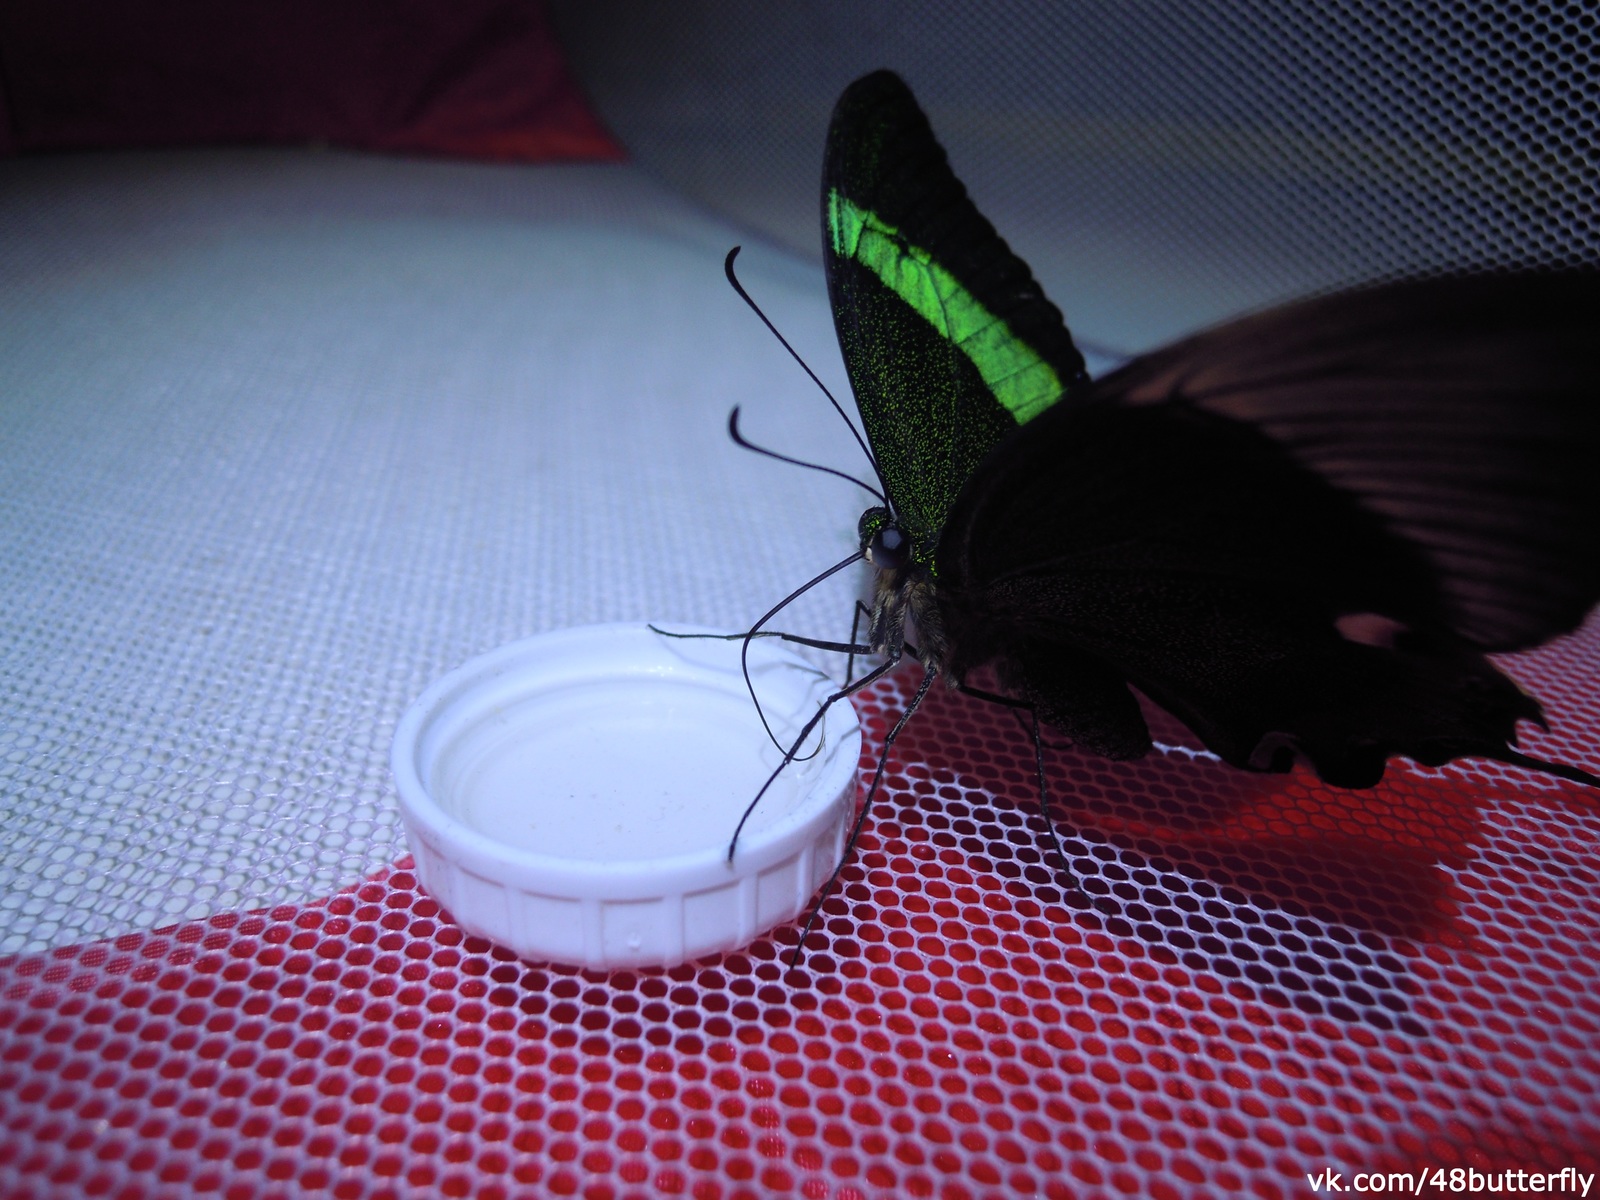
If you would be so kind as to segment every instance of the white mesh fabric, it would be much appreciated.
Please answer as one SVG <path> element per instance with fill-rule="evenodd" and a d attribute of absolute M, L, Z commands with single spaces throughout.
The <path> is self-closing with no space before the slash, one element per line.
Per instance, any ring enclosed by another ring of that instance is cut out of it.
<path fill-rule="evenodd" d="M 1260 0 L 1217 4 L 1147 4 L 1113 0 L 1004 0 L 995 4 L 848 2 L 755 6 L 712 0 L 669 5 L 553 1 L 551 8 L 580 78 L 629 150 L 669 184 L 812 258 L 819 254 L 818 186 L 823 136 L 832 103 L 849 80 L 878 67 L 898 69 L 912 86 L 975 200 L 1038 275 L 1079 335 L 1127 353 L 1248 308 L 1338 283 L 1465 264 L 1594 261 L 1600 254 L 1600 216 L 1594 205 L 1600 118 L 1600 11 L 1581 3 L 1415 4 L 1402 1 Z"/>
<path fill-rule="evenodd" d="M 0 191 L 0 954 L 42 948 L 223 911 L 321 896 L 404 854 L 386 761 L 394 720 L 430 679 L 470 656 L 532 632 L 593 621 L 659 619 L 743 626 L 815 571 L 851 551 L 860 500 L 848 485 L 738 452 L 723 432 L 727 409 L 743 402 L 748 433 L 789 452 L 851 462 L 849 435 L 723 281 L 720 261 L 734 234 L 678 205 L 627 167 L 500 168 L 294 151 L 42 158 L 5 164 Z M 746 283 L 825 372 L 839 373 L 820 272 L 755 252 L 741 260 Z M 844 575 L 801 604 L 791 623 L 833 634 L 856 581 Z"/>

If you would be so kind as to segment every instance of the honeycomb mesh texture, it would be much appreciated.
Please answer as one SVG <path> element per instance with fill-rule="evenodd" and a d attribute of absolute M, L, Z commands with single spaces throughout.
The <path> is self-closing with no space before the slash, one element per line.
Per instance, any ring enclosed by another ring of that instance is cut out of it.
<path fill-rule="evenodd" d="M 407 861 L 325 901 L 210 919 L 5 962 L 0 978 L 0 1192 L 21 1196 L 585 1196 L 1286 1196 L 1320 1170 L 1600 1170 L 1600 822 L 1592 795 L 1490 766 L 1421 773 L 1398 768 L 1372 792 L 1333 792 L 1304 775 L 1249 778 L 1178 746 L 1131 766 L 1053 752 L 1058 823 L 1085 897 L 1068 902 L 1041 853 L 1030 743 L 1007 712 L 937 689 L 893 750 L 882 796 L 796 973 L 783 966 L 798 932 L 790 925 L 738 952 L 665 971 L 592 972 L 522 962 L 457 928 L 417 886 Z M 1547 697 L 1563 735 L 1545 747 L 1575 757 L 1600 723 L 1588 680 L 1600 659 L 1600 629 L 1516 663 L 1521 679 Z M 903 674 L 864 696 L 863 777 L 911 691 Z"/>
<path fill-rule="evenodd" d="M 830 1196 L 1303 1196 L 1311 1171 L 1600 1168 L 1600 872 L 1594 795 L 1489 765 L 1395 771 L 1370 793 L 1224 770 L 1165 726 L 1166 752 L 1120 767 L 1052 749 L 1056 823 L 1088 898 L 1062 892 L 1043 846 L 1029 745 L 1009 715 L 937 690 L 897 746 L 857 855 L 813 934 L 804 974 L 784 972 L 792 925 L 739 952 L 664 972 L 591 973 L 513 960 L 455 927 L 412 878 L 385 764 L 394 720 L 429 680 L 470 656 L 529 633 L 590 621 L 656 619 L 739 626 L 854 545 L 855 504 L 829 479 L 742 457 L 721 438 L 726 411 L 745 402 L 750 432 L 796 456 L 856 466 L 831 416 L 720 282 L 720 255 L 751 230 L 814 255 L 819 141 L 837 87 L 879 64 L 907 74 L 980 201 L 1090 340 L 1125 351 L 1285 294 L 1408 270 L 1595 259 L 1594 12 L 1575 6 L 1124 5 L 888 6 L 554 5 L 584 82 L 641 162 L 729 220 L 711 220 L 626 169 L 513 170 L 284 151 L 69 157 L 0 164 L 0 1037 L 0 1196 L 14 1197 Z M 1529 749 L 1598 769 L 1600 629 L 1509 662 L 1554 719 Z M 844 392 L 819 270 L 749 246 L 745 282 L 836 391 Z M 841 574 L 795 608 L 792 629 L 837 637 L 857 581 Z M 900 677 L 862 697 L 867 767 L 909 692 Z"/>
<path fill-rule="evenodd" d="M 1004 0 L 990 4 L 825 1 L 801 6 L 753 6 L 716 0 L 667 5 L 552 0 L 552 14 L 585 87 L 634 156 L 678 190 L 811 258 L 819 256 L 818 178 L 824 129 L 834 100 L 848 80 L 880 66 L 899 70 L 914 88 L 976 202 L 1035 271 L 1078 334 L 1121 351 L 1135 351 L 1245 309 L 1336 284 L 1463 265 L 1593 262 L 1600 253 L 1600 10 L 1587 3 L 1412 4 L 1403 0 L 1260 0 L 1214 4 L 1147 4 L 1108 0 Z"/>

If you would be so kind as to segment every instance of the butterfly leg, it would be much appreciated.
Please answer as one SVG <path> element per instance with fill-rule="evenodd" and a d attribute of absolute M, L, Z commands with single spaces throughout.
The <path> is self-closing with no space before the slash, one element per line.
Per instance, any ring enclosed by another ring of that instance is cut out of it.
<path fill-rule="evenodd" d="M 854 661 L 857 655 L 870 653 L 871 647 L 861 647 L 859 637 L 861 618 L 865 616 L 870 624 L 872 615 L 871 610 L 858 598 L 855 603 L 850 639 L 851 647 L 847 656 L 846 686 L 850 683 L 853 677 Z"/>
<path fill-rule="evenodd" d="M 1050 811 L 1050 799 L 1044 762 L 1043 745 L 1037 711 L 1030 706 L 1028 710 L 1031 722 L 1031 733 L 1034 750 L 1040 813 L 1058 862 L 1063 884 L 1071 893 L 1080 891 L 1078 876 L 1067 855 Z"/>
<path fill-rule="evenodd" d="M 1600 788 L 1600 777 L 1571 765 L 1532 757 L 1508 747 L 1504 752 L 1495 755 L 1499 760 L 1512 765 L 1592 787 Z"/>
<path fill-rule="evenodd" d="M 1056 857 L 1063 883 L 1073 892 L 1080 891 L 1077 873 L 1072 866 L 1050 813 L 1050 799 L 1043 753 L 1044 747 L 1037 710 L 1033 704 L 958 682 L 955 689 L 975 698 L 1008 708 L 1021 719 L 1024 712 L 1028 716 L 1023 728 L 1029 733 L 1033 743 L 1040 814 Z"/>
<path fill-rule="evenodd" d="M 819 892 L 802 929 L 789 965 L 790 970 L 797 969 L 803 955 L 806 941 L 820 916 L 824 904 L 830 897 L 844 868 L 850 861 L 874 799 L 879 789 L 893 744 L 907 723 L 923 702 L 937 673 L 937 668 L 928 666 L 915 694 L 898 720 L 886 736 L 871 784 L 845 844 L 839 862 Z M 879 667 L 863 677 L 863 684 L 881 676 L 886 667 Z M 886 666 L 892 666 L 899 659 L 896 655 Z"/>

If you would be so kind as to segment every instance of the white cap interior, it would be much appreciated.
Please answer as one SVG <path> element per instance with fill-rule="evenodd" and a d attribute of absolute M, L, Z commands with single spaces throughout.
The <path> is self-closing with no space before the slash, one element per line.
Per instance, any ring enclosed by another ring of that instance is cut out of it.
<path fill-rule="evenodd" d="M 726 852 L 741 815 L 782 758 L 763 727 L 743 681 L 738 640 L 670 638 L 641 625 L 602 625 L 563 630 L 513 643 L 462 665 L 428 688 L 398 725 L 392 759 L 403 816 L 421 882 L 464 928 L 505 945 L 523 957 L 597 967 L 668 965 L 739 946 L 797 914 L 838 861 L 854 795 L 861 734 L 849 702 L 836 703 L 805 744 L 804 757 L 780 773 L 742 830 L 731 863 Z M 750 677 L 776 740 L 788 745 L 836 686 L 821 671 L 768 638 L 749 646 Z"/>

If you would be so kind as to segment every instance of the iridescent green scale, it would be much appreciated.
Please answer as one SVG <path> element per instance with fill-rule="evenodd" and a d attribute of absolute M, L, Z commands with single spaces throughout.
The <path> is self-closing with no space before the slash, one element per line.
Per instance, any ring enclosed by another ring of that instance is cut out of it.
<path fill-rule="evenodd" d="M 908 88 L 892 73 L 880 72 L 854 83 L 841 100 L 831 127 L 823 173 L 824 253 L 841 348 L 867 433 L 901 526 L 912 538 L 914 560 L 933 570 L 938 537 L 956 497 L 982 459 L 1009 431 L 1039 415 L 1086 381 L 1084 365 L 1058 310 L 969 199 Z"/>

